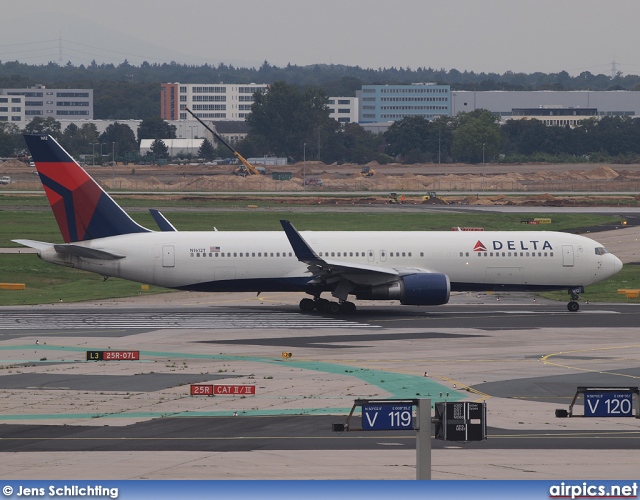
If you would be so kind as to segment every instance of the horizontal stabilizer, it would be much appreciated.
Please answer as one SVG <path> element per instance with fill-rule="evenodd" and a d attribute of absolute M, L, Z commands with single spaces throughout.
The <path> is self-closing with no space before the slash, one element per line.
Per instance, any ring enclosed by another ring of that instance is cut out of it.
<path fill-rule="evenodd" d="M 54 245 L 51 243 L 43 242 L 32 240 L 20 239 L 16 239 L 11 241 L 27 247 L 36 249 L 40 252 L 52 248 Z"/>
<path fill-rule="evenodd" d="M 74 255 L 79 257 L 106 260 L 115 260 L 125 258 L 126 255 L 116 254 L 102 250 L 90 248 L 78 245 L 68 244 L 56 244 L 54 247 L 57 253 Z"/>

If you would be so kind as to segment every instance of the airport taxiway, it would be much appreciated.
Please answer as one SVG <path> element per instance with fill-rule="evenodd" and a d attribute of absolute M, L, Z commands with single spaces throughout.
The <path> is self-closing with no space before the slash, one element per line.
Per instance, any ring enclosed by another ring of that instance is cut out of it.
<path fill-rule="evenodd" d="M 415 435 L 411 432 L 331 432 L 331 422 L 343 422 L 355 398 L 414 398 L 487 401 L 489 436 L 486 442 L 464 444 L 433 441 L 433 479 L 543 479 L 594 478 L 615 479 L 635 477 L 640 465 L 640 420 L 633 418 L 555 418 L 555 408 L 568 408 L 578 385 L 637 386 L 640 375 L 639 306 L 632 304 L 583 304 L 579 313 L 568 313 L 566 305 L 521 294 L 454 294 L 450 304 L 438 307 L 405 307 L 392 303 L 360 303 L 358 315 L 331 317 L 298 312 L 298 294 L 217 294 L 175 293 L 93 303 L 4 308 L 0 317 L 0 458 L 3 478 L 63 479 L 187 478 L 214 479 L 415 479 Z M 256 385 L 256 396 L 190 397 L 191 383 L 223 383 Z M 87 362 L 85 356 L 87 349 L 139 350 L 141 361 Z"/>

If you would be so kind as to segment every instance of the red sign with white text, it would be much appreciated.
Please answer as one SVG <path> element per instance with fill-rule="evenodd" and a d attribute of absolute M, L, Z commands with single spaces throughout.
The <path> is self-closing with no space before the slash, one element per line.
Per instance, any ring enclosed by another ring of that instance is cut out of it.
<path fill-rule="evenodd" d="M 214 395 L 256 395 L 256 385 L 214 385 Z"/>
<path fill-rule="evenodd" d="M 192 396 L 195 395 L 201 395 L 212 396 L 213 394 L 213 385 L 196 385 L 192 384 L 190 387 L 190 393 Z"/>

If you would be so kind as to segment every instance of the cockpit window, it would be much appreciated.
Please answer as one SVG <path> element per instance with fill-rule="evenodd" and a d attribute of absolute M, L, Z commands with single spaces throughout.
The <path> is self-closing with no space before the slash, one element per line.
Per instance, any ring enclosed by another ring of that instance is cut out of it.
<path fill-rule="evenodd" d="M 598 255 L 604 255 L 608 253 L 610 253 L 603 247 L 596 247 L 595 250 L 595 254 Z"/>

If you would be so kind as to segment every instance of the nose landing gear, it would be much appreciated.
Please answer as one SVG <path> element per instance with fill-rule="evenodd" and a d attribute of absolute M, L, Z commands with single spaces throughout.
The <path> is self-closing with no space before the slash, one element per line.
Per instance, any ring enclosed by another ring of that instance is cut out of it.
<path fill-rule="evenodd" d="M 584 293 L 584 287 L 576 287 L 568 289 L 571 299 L 567 305 L 568 311 L 573 312 L 577 312 L 579 309 L 579 303 L 577 302 L 579 299 L 579 294 Z"/>

